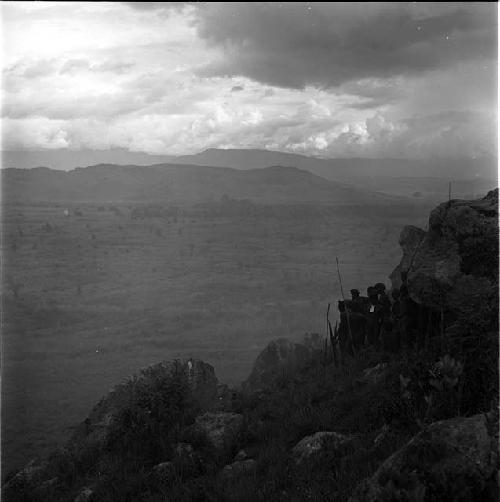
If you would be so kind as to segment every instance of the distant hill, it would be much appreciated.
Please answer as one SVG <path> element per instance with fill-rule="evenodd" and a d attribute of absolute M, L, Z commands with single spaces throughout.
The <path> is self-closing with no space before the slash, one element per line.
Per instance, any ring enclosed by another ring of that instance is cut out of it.
<path fill-rule="evenodd" d="M 57 171 L 46 168 L 24 169 L 5 169 L 2 173 L 4 201 L 57 202 L 158 202 L 184 205 L 219 200 L 225 195 L 235 198 L 244 198 L 263 203 L 299 203 L 306 202 L 340 204 L 361 204 L 369 202 L 398 200 L 387 195 L 364 190 L 342 183 L 326 180 L 309 172 L 291 167 L 273 166 L 267 168 L 244 170 L 216 167 L 169 164 L 161 164 L 149 167 L 103 164 L 69 171 Z"/>
<path fill-rule="evenodd" d="M 23 169 L 41 167 L 46 167 L 57 170 L 63 170 L 67 171 L 79 167 L 84 167 L 92 165 L 103 164 L 135 165 L 144 166 L 175 161 L 175 156 L 157 155 L 152 155 L 141 152 L 132 152 L 125 149 L 116 148 L 107 150 L 92 150 L 88 149 L 76 150 L 61 149 L 29 151 L 15 151 L 11 150 L 2 152 L 2 168 L 16 168 Z"/>
<path fill-rule="evenodd" d="M 492 157 L 444 159 L 385 159 L 363 158 L 324 159 L 273 151 L 242 149 L 208 149 L 198 154 L 177 157 L 175 162 L 202 165 L 213 165 L 238 169 L 248 169 L 276 165 L 290 166 L 305 170 L 330 180 L 342 181 L 371 190 L 406 196 L 416 195 L 440 200 L 448 191 L 448 184 L 452 181 L 452 192 L 455 197 L 467 198 L 485 194 L 497 185 L 497 159 Z"/>
<path fill-rule="evenodd" d="M 97 150 L 81 150 L 75 151 L 63 149 L 32 151 L 2 151 L 2 167 L 26 168 L 43 167 L 66 170 L 98 164 L 111 164 L 144 166 L 164 163 L 213 166 L 245 170 L 279 165 L 299 168 L 330 179 L 339 179 L 380 176 L 401 177 L 425 177 L 459 179 L 465 180 L 475 178 L 496 179 L 497 175 L 498 159 L 493 157 L 433 159 L 412 159 L 340 158 L 319 158 L 296 154 L 258 149 L 218 149 L 212 148 L 196 154 L 179 156 L 163 155 L 152 155 L 141 152 L 133 152 L 123 149 Z"/>
<path fill-rule="evenodd" d="M 475 158 L 437 159 L 361 158 L 318 158 L 288 153 L 253 149 L 208 149 L 200 153 L 193 155 L 180 156 L 176 158 L 175 163 L 231 167 L 237 169 L 249 169 L 274 165 L 289 166 L 307 170 L 329 179 L 341 179 L 355 177 L 389 176 L 400 177 L 434 177 L 460 179 L 470 179 L 476 176 L 487 178 L 496 178 L 497 159 L 490 157 Z"/>
<path fill-rule="evenodd" d="M 274 151 L 254 149 L 209 149 L 193 155 L 176 156 L 151 155 L 139 152 L 130 152 L 124 149 L 71 151 L 61 150 L 27 151 L 3 151 L 2 167 L 24 168 L 47 167 L 54 169 L 67 171 L 78 167 L 100 164 L 110 164 L 144 166 L 163 164 L 213 166 L 244 170 L 278 166 L 293 167 L 310 172 L 327 179 L 351 184 L 363 189 L 388 193 L 399 196 L 422 198 L 438 201 L 448 196 L 448 184 L 452 182 L 452 193 L 455 198 L 471 198 L 484 195 L 498 184 L 497 177 L 498 160 L 492 157 L 444 159 L 377 159 L 363 158 L 325 159 Z"/>

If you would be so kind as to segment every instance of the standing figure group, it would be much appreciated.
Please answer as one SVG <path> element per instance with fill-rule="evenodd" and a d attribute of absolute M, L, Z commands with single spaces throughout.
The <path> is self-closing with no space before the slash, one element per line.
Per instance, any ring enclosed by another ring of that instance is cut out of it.
<path fill-rule="evenodd" d="M 410 299 L 407 283 L 407 273 L 401 272 L 402 284 L 400 290 L 394 288 L 391 292 L 392 302 L 386 291 L 384 283 L 378 283 L 367 288 L 367 297 L 361 296 L 358 289 L 351 289 L 351 299 L 337 302 L 340 315 L 340 322 L 338 330 L 338 337 L 342 354 L 348 353 L 353 355 L 357 349 L 367 345 L 373 346 L 379 349 L 395 352 L 415 341 L 417 326 L 415 321 L 418 316 L 418 305 Z"/>

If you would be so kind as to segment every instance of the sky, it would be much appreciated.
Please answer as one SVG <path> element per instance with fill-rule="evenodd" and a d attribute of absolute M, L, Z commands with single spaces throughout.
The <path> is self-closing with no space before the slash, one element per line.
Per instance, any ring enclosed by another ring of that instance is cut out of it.
<path fill-rule="evenodd" d="M 493 3 L 208 3 L 2 2 L 2 150 L 120 148 L 154 154 L 188 155 L 209 148 L 260 148 L 325 157 L 400 157 L 419 158 L 497 155 L 497 6 Z"/>

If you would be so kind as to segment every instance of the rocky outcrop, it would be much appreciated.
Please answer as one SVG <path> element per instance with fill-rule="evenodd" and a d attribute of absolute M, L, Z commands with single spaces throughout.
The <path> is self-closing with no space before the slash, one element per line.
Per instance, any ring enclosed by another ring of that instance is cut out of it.
<path fill-rule="evenodd" d="M 432 211 L 429 220 L 429 228 L 427 232 L 415 227 L 405 227 L 401 234 L 400 243 L 403 250 L 403 259 L 391 275 L 392 284 L 395 289 L 401 286 L 401 271 L 408 271 L 408 285 L 410 297 L 419 304 L 435 309 L 443 308 L 455 312 L 462 310 L 463 306 L 473 300 L 470 287 L 474 290 L 475 283 L 483 293 L 488 289 L 494 288 L 498 280 L 498 189 L 488 193 L 482 200 L 452 200 L 442 204 Z"/>
<path fill-rule="evenodd" d="M 323 338 L 317 334 L 306 334 L 300 342 L 294 342 L 288 339 L 283 338 L 271 341 L 259 355 L 256 360 L 249 378 L 244 382 L 243 387 L 248 390 L 257 390 L 272 386 L 278 376 L 290 376 L 308 364 L 315 357 L 321 352 L 323 345 Z"/>
<path fill-rule="evenodd" d="M 198 417 L 195 422 L 197 427 L 206 434 L 207 438 L 214 448 L 220 451 L 223 451 L 230 448 L 234 442 L 243 425 L 243 416 L 237 413 L 219 412 L 216 413 L 208 412 Z"/>
<path fill-rule="evenodd" d="M 174 374 L 184 374 L 193 396 L 201 409 L 208 409 L 217 401 L 217 391 L 218 383 L 214 369 L 211 365 L 199 360 L 191 360 L 187 361 L 166 361 L 142 370 L 138 376 L 134 377 L 136 383 L 147 385 L 151 379 L 166 378 Z M 117 386 L 94 407 L 87 418 L 77 429 L 71 441 L 76 442 L 83 440 L 87 442 L 100 443 L 106 439 L 111 424 L 116 413 L 126 405 L 130 397 L 130 390 L 126 382 Z"/>
<path fill-rule="evenodd" d="M 151 366 L 143 370 L 139 374 L 128 381 L 117 386 L 94 407 L 85 421 L 79 425 L 65 447 L 64 451 L 74 451 L 91 449 L 96 451 L 105 452 L 115 418 L 120 411 L 127 408 L 133 395 L 139 388 L 144 392 L 175 375 L 181 375 L 190 390 L 192 399 L 202 411 L 213 408 L 217 402 L 218 390 L 218 383 L 213 366 L 198 360 L 164 362 Z M 47 464 L 32 461 L 3 486 L 3 492 L 8 495 L 20 490 L 31 489 L 53 489 L 57 482 L 49 478 L 47 472 Z M 185 454 L 191 445 L 179 443 L 176 448 L 177 455 Z M 83 498 L 86 492 L 81 494 Z"/>
<path fill-rule="evenodd" d="M 330 450 L 338 450 L 352 443 L 353 438 L 339 433 L 327 431 L 322 431 L 306 437 L 299 441 L 293 449 L 292 454 L 297 464 L 300 464 L 311 457 L 311 456 L 319 453 L 326 448 Z"/>
<path fill-rule="evenodd" d="M 349 502 L 377 502 L 383 500 L 411 500 L 423 502 L 437 500 L 469 501 L 474 500 L 488 500 L 485 491 L 497 469 L 498 453 L 498 421 L 494 422 L 483 413 L 469 418 L 456 418 L 431 424 L 408 443 L 384 462 L 371 478 L 363 482 L 355 491 Z"/>

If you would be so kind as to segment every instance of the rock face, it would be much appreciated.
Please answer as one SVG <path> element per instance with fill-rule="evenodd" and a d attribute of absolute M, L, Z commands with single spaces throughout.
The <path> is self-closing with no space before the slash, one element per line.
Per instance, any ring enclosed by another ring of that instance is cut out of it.
<path fill-rule="evenodd" d="M 353 439 L 352 437 L 337 433 L 336 432 L 322 431 L 303 438 L 292 450 L 292 454 L 297 464 L 301 463 L 313 455 L 321 452 L 326 447 L 336 450 L 351 443 Z"/>
<path fill-rule="evenodd" d="M 355 491 L 349 502 L 374 502 L 384 500 L 405 500 L 420 501 L 443 500 L 458 501 L 485 500 L 484 492 L 496 471 L 498 456 L 498 439 L 495 435 L 498 429 L 498 422 L 493 425 L 483 413 L 469 418 L 458 418 L 434 423 L 417 435 L 405 446 L 386 460 L 370 479 L 364 481 Z"/>
<path fill-rule="evenodd" d="M 193 396 L 202 409 L 209 409 L 216 401 L 218 383 L 213 366 L 198 360 L 191 360 L 187 361 L 168 361 L 152 366 L 144 371 L 136 378 L 147 383 L 149 370 L 154 370 L 157 379 L 161 375 L 168 376 L 176 373 L 185 373 Z M 100 442 L 105 440 L 114 415 L 127 401 L 129 397 L 129 390 L 124 383 L 116 387 L 93 408 L 85 422 L 79 426 L 74 435 L 73 441 L 84 440 L 94 442 Z"/>
<path fill-rule="evenodd" d="M 217 398 L 218 392 L 218 381 L 215 374 L 214 368 L 210 365 L 200 360 L 191 360 L 183 363 L 187 367 L 188 373 L 188 381 L 194 397 L 203 409 L 207 409 L 211 407 Z"/>
<path fill-rule="evenodd" d="M 439 306 L 451 311 L 460 311 L 464 304 L 471 302 L 470 287 L 472 283 L 479 283 L 479 289 L 484 292 L 484 288 L 493 287 L 498 275 L 498 189 L 490 192 L 481 200 L 454 200 L 440 205 L 432 211 L 429 220 L 429 230 L 425 232 L 415 227 L 405 227 L 400 238 L 400 244 L 403 250 L 403 259 L 391 275 L 392 284 L 396 289 L 401 286 L 400 271 L 408 271 L 408 285 L 410 297 L 419 304 L 432 308 Z"/>
<path fill-rule="evenodd" d="M 259 355 L 256 360 L 250 376 L 243 384 L 246 389 L 251 390 L 256 390 L 271 386 L 278 376 L 286 375 L 289 376 L 306 365 L 316 356 L 321 352 L 323 345 L 323 338 L 317 334 L 308 334 L 298 343 L 290 341 L 289 339 L 283 338 L 271 341 Z"/>
<path fill-rule="evenodd" d="M 213 447 L 221 451 L 222 451 L 231 446 L 236 436 L 240 432 L 243 422 L 243 416 L 235 413 L 219 412 L 216 413 L 208 412 L 198 417 L 197 416 L 195 423 L 207 436 Z"/>

